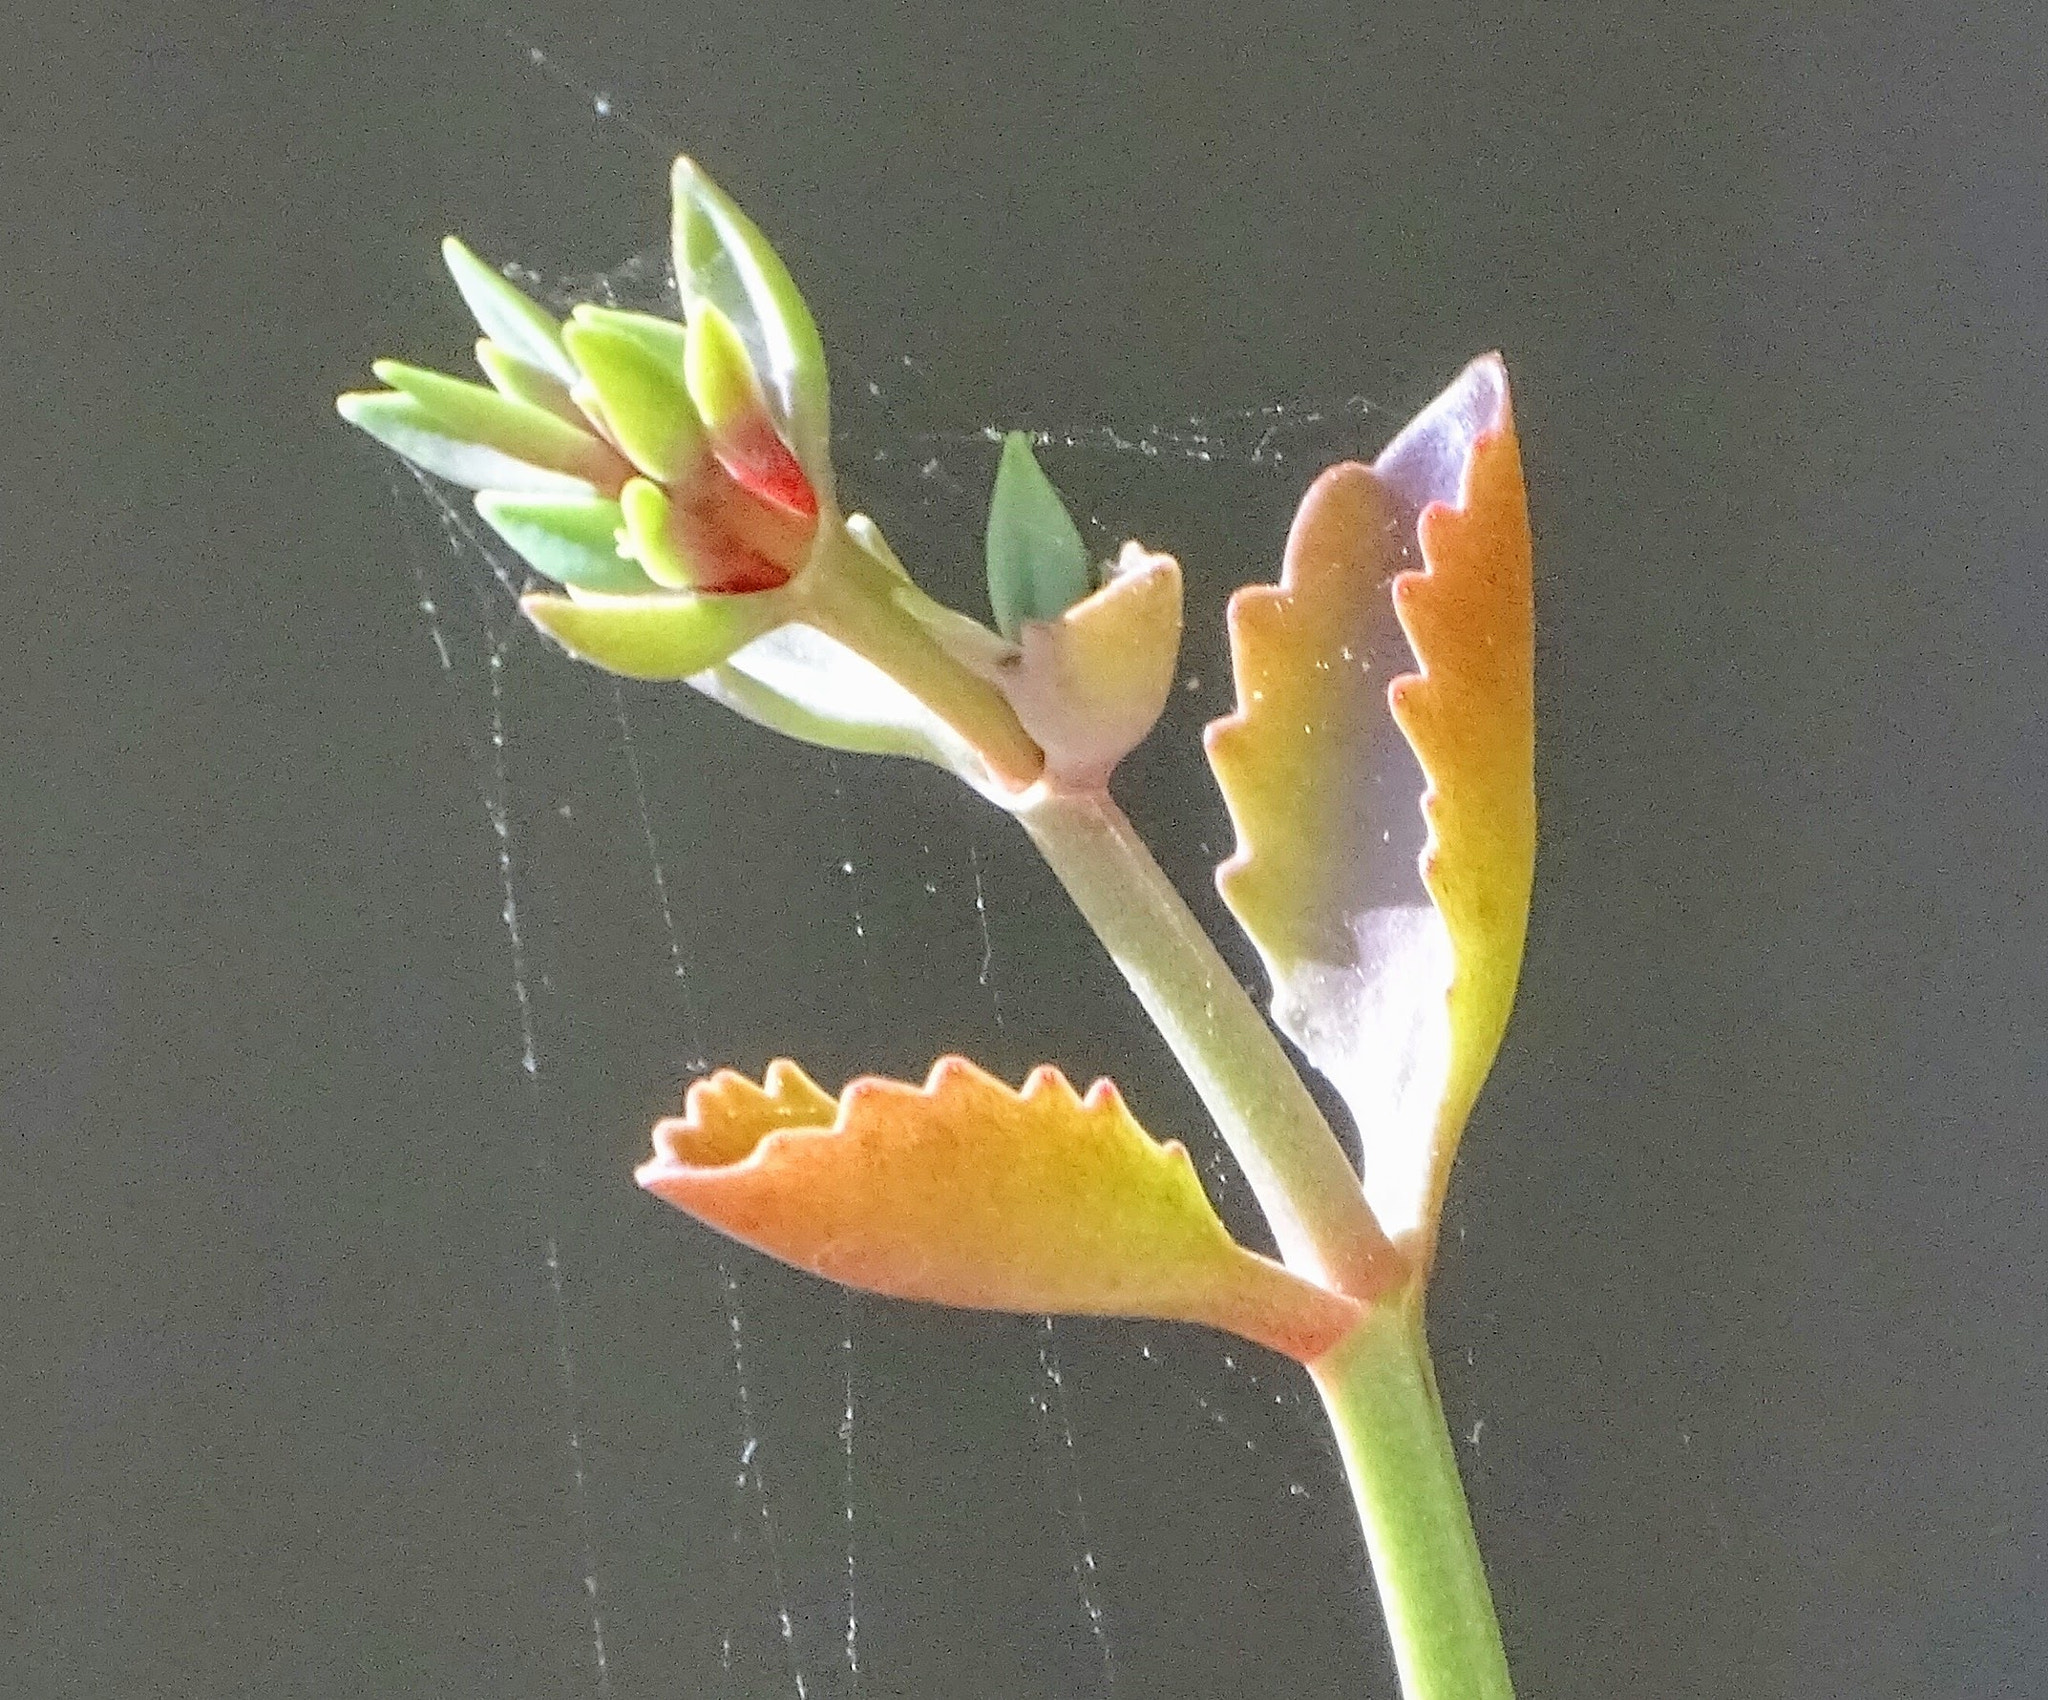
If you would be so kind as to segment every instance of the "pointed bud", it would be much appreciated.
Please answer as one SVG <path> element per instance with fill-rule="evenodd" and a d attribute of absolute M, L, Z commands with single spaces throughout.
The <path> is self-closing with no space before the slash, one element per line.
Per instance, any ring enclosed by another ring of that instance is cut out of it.
<path fill-rule="evenodd" d="M 481 331 L 514 357 L 547 372 L 566 385 L 574 382 L 577 374 L 563 344 L 556 319 L 468 249 L 459 239 L 451 235 L 442 244 L 443 259 Z"/>
<path fill-rule="evenodd" d="M 779 435 L 751 359 L 732 321 L 719 308 L 705 303 L 693 314 L 688 329 L 686 375 L 689 393 L 709 435 L 713 450 L 734 481 L 753 493 L 806 517 L 817 513 L 817 499 L 797 459 Z"/>
<path fill-rule="evenodd" d="M 596 395 L 598 407 L 616 442 L 644 475 L 667 484 L 688 483 L 704 459 L 705 434 L 684 380 L 684 327 L 637 315 L 579 307 L 564 330 L 566 344 Z M 674 331 L 672 346 L 663 351 L 660 340 L 630 319 Z"/>
<path fill-rule="evenodd" d="M 725 312 L 747 343 L 757 346 L 779 420 L 813 489 L 829 499 L 831 492 L 829 385 L 824 351 L 814 320 L 785 265 L 753 222 L 689 158 L 678 158 L 672 172 L 675 270 L 688 317 L 694 323 L 704 304 Z"/>
<path fill-rule="evenodd" d="M 600 490 L 616 489 L 628 470 L 607 444 L 543 409 L 483 386 L 394 360 L 374 361 L 372 371 L 382 382 L 415 400 L 448 437 L 496 449 L 529 465 L 585 481 Z"/>
<path fill-rule="evenodd" d="M 628 594 L 652 592 L 656 586 L 636 562 L 620 553 L 623 516 L 619 502 L 597 497 L 570 498 L 525 497 L 488 489 L 477 494 L 474 505 L 485 522 L 534 569 L 558 583 L 597 593 Z"/>
<path fill-rule="evenodd" d="M 994 484 L 986 530 L 986 565 L 991 604 L 999 631 L 1014 641 L 1027 620 L 1053 620 L 1089 593 L 1092 580 L 1090 555 L 1076 525 L 1058 492 L 1039 465 L 1025 433 L 1012 431 L 1005 439 Z"/>

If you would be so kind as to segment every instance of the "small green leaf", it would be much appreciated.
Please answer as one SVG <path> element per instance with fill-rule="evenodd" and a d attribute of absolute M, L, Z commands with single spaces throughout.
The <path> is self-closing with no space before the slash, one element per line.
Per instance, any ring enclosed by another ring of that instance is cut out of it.
<path fill-rule="evenodd" d="M 724 312 L 759 357 L 759 368 L 774 393 L 788 437 L 815 490 L 827 498 L 831 490 L 829 380 L 823 346 L 813 318 L 782 260 L 749 218 L 688 158 L 679 158 L 673 167 L 674 263 L 687 314 L 693 322 L 706 302 Z"/>
<path fill-rule="evenodd" d="M 581 430 L 588 428 L 585 416 L 578 410 L 567 387 L 549 372 L 520 359 L 489 339 L 484 337 L 475 344 L 476 359 L 492 385 L 504 395 L 544 410 Z"/>
<path fill-rule="evenodd" d="M 539 572 L 556 582 L 592 592 L 626 594 L 651 592 L 656 586 L 637 563 L 620 555 L 618 534 L 624 525 L 620 504 L 601 497 L 534 498 L 487 490 L 474 499 L 478 513 L 510 547 Z"/>
<path fill-rule="evenodd" d="M 546 371 L 565 384 L 573 384 L 577 375 L 562 341 L 557 321 L 451 234 L 442 245 L 444 261 L 480 329 L 513 356 Z"/>
<path fill-rule="evenodd" d="M 662 681 L 682 680 L 711 669 L 782 620 L 780 599 L 769 596 L 656 594 L 617 597 L 580 594 L 573 598 L 537 594 L 522 597 L 520 606 L 530 621 L 576 657 L 615 674 L 638 679 Z"/>
<path fill-rule="evenodd" d="M 1057 491 L 1038 464 L 1026 433 L 1012 432 L 1006 436 L 994 484 L 986 530 L 987 574 L 992 607 L 999 630 L 1014 642 L 1026 621 L 1055 619 L 1091 592 L 1091 559 L 1080 532 Z"/>
<path fill-rule="evenodd" d="M 686 381 L 697 411 L 714 434 L 723 436 L 767 420 L 767 402 L 750 354 L 730 317 L 714 304 L 706 302 L 693 315 L 686 334 Z"/>
<path fill-rule="evenodd" d="M 495 389 L 394 360 L 373 361 L 372 370 L 381 381 L 418 401 L 449 436 L 497 449 L 531 465 L 577 477 L 599 486 L 617 482 L 623 469 L 612 450 L 598 438 L 538 406 L 503 395 Z"/>
<path fill-rule="evenodd" d="M 337 399 L 337 411 L 346 420 L 425 471 L 473 489 L 487 488 L 537 494 L 588 495 L 594 493 L 586 480 L 538 467 L 496 448 L 450 435 L 446 425 L 414 396 L 386 391 L 346 393 Z"/>
<path fill-rule="evenodd" d="M 656 355 L 650 339 L 613 321 L 639 315 L 610 314 L 579 308 L 564 330 L 566 344 L 597 394 L 599 405 L 621 448 L 644 475 L 663 482 L 679 482 L 698 464 L 703 452 L 703 429 L 681 372 L 684 330 L 677 324 L 673 360 Z"/>
<path fill-rule="evenodd" d="M 629 551 L 656 583 L 675 589 L 691 589 L 705 577 L 702 563 L 693 562 L 681 549 L 671 522 L 672 509 L 665 491 L 645 478 L 634 478 L 622 488 L 620 502 Z"/>
<path fill-rule="evenodd" d="M 679 376 L 684 365 L 687 328 L 683 323 L 646 313 L 584 304 L 574 310 L 571 321 L 595 326 L 637 342 L 653 360 Z"/>

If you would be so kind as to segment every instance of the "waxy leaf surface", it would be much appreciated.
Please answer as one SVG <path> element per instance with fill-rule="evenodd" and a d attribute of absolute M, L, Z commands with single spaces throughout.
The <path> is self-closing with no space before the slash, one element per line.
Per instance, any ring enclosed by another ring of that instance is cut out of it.
<path fill-rule="evenodd" d="M 1161 714 L 1171 692 L 1182 632 L 1183 577 L 1177 560 L 1127 542 L 1105 583 L 1052 617 L 1024 621 L 1015 651 L 993 673 L 1029 735 L 1046 751 L 1047 771 L 1063 783 L 1083 789 L 1104 784 L 1117 763 L 1146 736 Z"/>
<path fill-rule="evenodd" d="M 620 555 L 617 538 L 624 521 L 619 503 L 597 496 L 551 498 L 519 496 L 499 491 L 481 491 L 474 500 L 479 515 L 518 554 L 539 572 L 558 583 L 594 592 L 620 594 L 652 591 L 656 587 L 636 562 Z"/>
<path fill-rule="evenodd" d="M 922 1087 L 872 1078 L 853 1081 L 835 1103 L 788 1061 L 772 1064 L 761 1086 L 725 1071 L 691 1087 L 684 1116 L 657 1125 L 654 1157 L 637 1172 L 643 1187 L 748 1245 L 831 1280 L 902 1298 L 1007 1311 L 1142 1316 L 1200 1323 L 1237 1333 L 1306 1361 L 1323 1353 L 1358 1319 L 1358 1307 L 1234 1243 L 1210 1206 L 1184 1148 L 1150 1139 L 1106 1080 L 1079 1096 L 1056 1069 L 1040 1068 L 1016 1092 L 960 1058 L 945 1058 Z"/>
<path fill-rule="evenodd" d="M 703 450 L 703 430 L 684 384 L 680 360 L 682 340 L 681 327 L 675 327 L 674 348 L 665 351 L 640 323 L 659 327 L 661 320 L 580 307 L 564 329 L 564 338 L 589 384 L 595 389 L 602 412 L 623 451 L 646 477 L 667 482 L 678 482 L 695 469 Z"/>
<path fill-rule="evenodd" d="M 578 374 L 564 347 L 556 319 L 451 235 L 442 242 L 443 258 L 465 302 L 484 335 L 517 359 L 548 373 L 565 385 L 575 383 Z"/>
<path fill-rule="evenodd" d="M 425 471 L 472 489 L 492 489 L 538 495 L 588 495 L 598 493 L 597 480 L 536 465 L 494 446 L 470 440 L 448 427 L 443 418 L 412 395 L 393 391 L 346 393 L 337 398 L 336 407 L 342 418 Z"/>
<path fill-rule="evenodd" d="M 519 358 L 486 337 L 475 343 L 475 358 L 493 386 L 505 395 L 540 408 L 582 431 L 589 428 L 587 419 L 574 404 L 569 386 L 550 372 Z"/>
<path fill-rule="evenodd" d="M 720 666 L 691 681 L 701 692 L 745 717 L 785 735 L 828 748 L 864 754 L 910 756 L 946 768 L 983 791 L 993 783 L 981 761 L 950 728 L 900 684 L 845 645 L 809 625 L 793 623 L 765 633 Z"/>
<path fill-rule="evenodd" d="M 1088 595 L 1092 587 L 1092 563 L 1085 541 L 1058 491 L 1039 465 L 1026 433 L 1011 431 L 1005 438 L 992 491 L 985 533 L 986 575 L 997 630 L 1014 642 L 1027 621 L 1051 621 Z"/>
<path fill-rule="evenodd" d="M 671 172 L 674 264 L 687 315 L 694 320 L 702 303 L 716 307 L 732 322 L 773 394 L 782 425 L 816 495 L 831 499 L 829 383 L 822 341 L 808 308 L 784 264 L 757 226 L 693 161 L 679 157 Z"/>
<path fill-rule="evenodd" d="M 576 658 L 625 677 L 656 681 L 683 680 L 715 667 L 785 616 L 775 595 L 735 596 L 664 593 L 608 595 L 579 592 L 566 598 L 536 593 L 520 598 L 522 613 Z"/>
<path fill-rule="evenodd" d="M 1239 707 L 1209 729 L 1209 753 L 1239 836 L 1236 854 L 1219 872 L 1219 889 L 1266 961 L 1276 1022 L 1341 1090 L 1361 1130 L 1366 1194 L 1389 1235 L 1428 1256 L 1456 1143 L 1503 1034 L 1521 957 L 1534 855 L 1531 551 L 1519 457 L 1503 367 L 1490 356 L 1476 361 L 1372 463 L 1335 466 L 1310 489 L 1289 536 L 1281 583 L 1238 591 L 1229 610 Z"/>

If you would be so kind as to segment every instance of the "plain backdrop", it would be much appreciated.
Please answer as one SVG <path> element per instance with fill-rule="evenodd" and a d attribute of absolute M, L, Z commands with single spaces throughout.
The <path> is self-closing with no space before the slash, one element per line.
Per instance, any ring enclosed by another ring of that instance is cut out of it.
<path fill-rule="evenodd" d="M 691 150 L 774 232 L 812 299 L 836 359 L 844 476 L 940 592 L 970 600 L 991 425 L 1038 424 L 1080 439 L 1054 466 L 1104 547 L 1136 530 L 1189 564 L 1191 683 L 1122 792 L 1201 911 L 1227 832 L 1191 740 L 1225 698 L 1216 612 L 1230 585 L 1267 572 L 1316 450 L 1370 449 L 1476 351 L 1507 351 L 1538 534 L 1541 862 L 1521 1004 L 1463 1157 L 1432 1319 L 1452 1419 L 1523 1694 L 1884 1700 L 2048 1689 L 2043 838 L 2047 41 L 2030 9 L 1865 5 L 1115 5 L 213 4 L 13 9 L 0 152 L 4 788 L 5 1542 L 0 1691 L 43 1697 L 1096 1697 L 1394 1694 L 1339 1477 L 1286 1365 L 1177 1330 L 934 1314 L 856 1299 L 714 1244 L 627 1183 L 649 1123 L 696 1067 L 797 1051 L 828 1081 L 964 1048 L 1000 1071 L 1116 1072 L 1153 1128 L 1190 1139 L 1233 1221 L 1245 1202 L 1127 996 L 1005 822 L 933 776 L 779 745 L 679 692 L 618 692 L 521 636 L 480 552 L 330 408 L 379 353 L 460 367 L 470 336 L 433 252 L 447 229 L 552 281 L 661 253 L 668 157 Z"/>

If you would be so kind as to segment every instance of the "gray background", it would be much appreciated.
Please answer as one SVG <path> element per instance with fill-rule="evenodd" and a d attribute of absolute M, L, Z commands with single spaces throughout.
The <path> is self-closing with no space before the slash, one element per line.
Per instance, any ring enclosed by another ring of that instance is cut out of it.
<path fill-rule="evenodd" d="M 1453 1420 L 1524 1695 L 1909 1696 L 2040 1694 L 2048 1555 L 2042 1101 L 2043 408 L 2045 36 L 2023 8 L 1542 5 L 676 7 L 527 0 L 510 8 L 236 4 L 16 11 L 0 168 L 6 239 L 4 1079 L 8 1575 L 0 1689 L 25 1696 L 485 1696 L 844 1695 L 845 1509 L 852 1504 L 861 1693 L 876 1696 L 1391 1695 L 1339 1479 L 1285 1366 L 1177 1331 L 930 1314 L 837 1293 L 714 1244 L 626 1184 L 648 1123 L 697 1064 L 799 1051 L 827 1081 L 963 1047 L 1013 1077 L 1037 1059 L 1120 1076 L 1151 1126 L 1206 1146 L 1193 1102 L 1006 823 L 933 777 L 779 746 L 678 693 L 612 691 L 520 637 L 479 553 L 330 411 L 378 352 L 459 366 L 470 338 L 432 253 L 445 229 L 555 278 L 660 248 L 667 155 L 687 146 L 778 235 L 838 359 L 846 472 L 937 589 L 970 598 L 986 424 L 1080 427 L 1057 470 L 1103 542 L 1134 529 L 1188 560 L 1198 678 L 1122 789 L 1197 903 L 1226 832 L 1189 740 L 1222 700 L 1215 610 L 1229 585 L 1265 571 L 1317 449 L 1369 448 L 1476 350 L 1504 347 L 1514 372 L 1539 541 L 1542 860 L 1520 1010 L 1467 1144 L 1433 1319 Z M 1225 423 L 1213 462 L 1111 450 L 1098 432 L 1289 401 L 1274 468 L 1256 418 Z M 524 966 L 510 956 L 491 807 L 504 807 Z M 646 856 L 652 830 L 676 921 L 677 979 Z M 521 1073 L 523 987 L 539 1068 Z"/>

